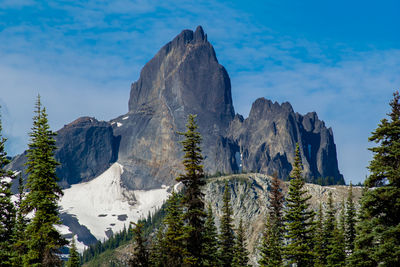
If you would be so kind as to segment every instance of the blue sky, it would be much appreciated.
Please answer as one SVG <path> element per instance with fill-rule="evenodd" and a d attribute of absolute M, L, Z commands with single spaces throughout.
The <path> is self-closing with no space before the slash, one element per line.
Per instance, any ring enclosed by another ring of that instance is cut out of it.
<path fill-rule="evenodd" d="M 257 97 L 265 97 L 277 102 L 289 101 L 297 112 L 304 114 L 313 110 L 333 130 L 338 152 L 339 167 L 347 181 L 361 182 L 367 174 L 367 165 L 372 156 L 366 149 L 373 145 L 366 140 L 389 109 L 388 103 L 394 90 L 400 88 L 400 23 L 397 15 L 400 10 L 400 1 L 287 1 L 167 1 L 125 0 L 103 1 L 60 1 L 0 0 L 0 98 L 4 135 L 10 139 L 6 145 L 10 155 L 22 152 L 27 145 L 35 97 L 39 92 L 48 111 L 51 127 L 56 130 L 80 116 L 88 115 L 103 120 L 108 120 L 127 112 L 130 84 L 138 79 L 141 68 L 161 47 L 184 29 L 194 29 L 198 25 L 202 25 L 215 49 L 220 63 L 225 66 L 231 78 L 233 98 L 236 111 L 246 117 L 252 104 Z"/>

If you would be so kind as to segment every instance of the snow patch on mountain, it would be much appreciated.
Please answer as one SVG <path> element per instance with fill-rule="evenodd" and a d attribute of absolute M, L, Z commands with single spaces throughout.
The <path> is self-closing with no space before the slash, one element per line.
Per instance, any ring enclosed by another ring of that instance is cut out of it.
<path fill-rule="evenodd" d="M 130 222 L 136 222 L 138 219 L 147 217 L 148 213 L 154 213 L 165 202 L 169 195 L 168 191 L 169 187 L 150 190 L 129 190 L 122 185 L 121 178 L 123 171 L 123 167 L 120 163 L 115 163 L 102 174 L 94 179 L 88 182 L 73 185 L 69 188 L 64 190 L 64 195 L 60 201 L 61 211 L 75 216 L 78 220 L 80 224 L 86 226 L 95 237 L 99 240 L 107 239 L 111 234 L 123 230 L 124 226 L 128 227 Z"/>

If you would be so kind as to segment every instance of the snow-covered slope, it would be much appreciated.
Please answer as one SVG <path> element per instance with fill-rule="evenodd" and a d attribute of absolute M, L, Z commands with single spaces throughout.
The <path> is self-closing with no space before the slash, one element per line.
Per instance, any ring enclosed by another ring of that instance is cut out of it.
<path fill-rule="evenodd" d="M 118 163 L 114 163 L 111 167 L 102 174 L 89 182 L 72 185 L 71 188 L 64 190 L 64 196 L 60 199 L 61 212 L 70 214 L 78 220 L 80 224 L 86 226 L 91 233 L 99 240 L 107 239 L 108 235 L 112 232 L 117 232 L 128 226 L 131 221 L 136 222 L 138 219 L 147 217 L 149 212 L 154 213 L 155 210 L 159 208 L 169 195 L 167 187 L 151 190 L 129 190 L 122 186 L 121 179 L 121 175 L 123 172 L 123 166 Z"/>

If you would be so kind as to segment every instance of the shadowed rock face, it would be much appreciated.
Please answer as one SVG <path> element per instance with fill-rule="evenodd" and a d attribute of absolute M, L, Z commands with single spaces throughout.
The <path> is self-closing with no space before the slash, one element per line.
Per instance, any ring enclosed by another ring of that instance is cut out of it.
<path fill-rule="evenodd" d="M 336 147 L 334 143 L 332 130 L 325 127 L 324 122 L 319 120 L 315 112 L 308 113 L 304 116 L 294 112 L 292 107 L 287 101 L 281 105 L 264 98 L 258 98 L 253 104 L 248 118 L 244 120 L 241 116 L 236 116 L 230 127 L 229 133 L 229 137 L 239 145 L 244 170 L 272 175 L 276 172 L 279 178 L 283 179 L 287 179 L 292 168 L 291 164 L 294 162 L 295 146 L 299 143 L 302 162 L 304 170 L 303 172 L 308 181 L 314 181 L 318 178 L 332 176 L 336 182 L 344 182 L 343 178 L 338 169 L 338 165 L 336 157 Z"/>
<path fill-rule="evenodd" d="M 333 177 L 335 182 L 343 182 L 343 176 L 339 173 L 332 130 L 325 127 L 324 122 L 319 120 L 315 112 L 303 116 L 294 112 L 289 103 L 278 104 L 262 98 L 256 100 L 253 104 L 249 117 L 245 119 L 240 115 L 235 116 L 232 101 L 230 79 L 224 67 L 219 64 L 212 46 L 208 41 L 200 25 L 195 31 L 185 30 L 167 44 L 143 67 L 139 79 L 131 85 L 128 113 L 107 122 L 99 122 L 93 118 L 83 117 L 67 125 L 58 131 L 56 159 L 63 164 L 56 170 L 63 187 L 91 179 L 102 173 L 116 160 L 124 166 L 122 181 L 128 189 L 148 189 L 173 184 L 177 175 L 183 172 L 182 157 L 182 145 L 178 142 L 184 139 L 176 133 L 184 131 L 188 114 L 197 114 L 197 121 L 203 140 L 202 144 L 205 172 L 211 174 L 218 172 L 225 173 L 236 173 L 242 170 L 270 174 L 278 173 L 279 178 L 286 179 L 291 171 L 296 142 L 300 144 L 304 173 L 309 182 L 321 177 Z M 26 159 L 23 154 L 16 157 L 8 167 L 14 170 L 21 170 Z"/>
<path fill-rule="evenodd" d="M 55 159 L 62 164 L 57 169 L 57 175 L 59 179 L 59 184 L 64 188 L 70 185 L 94 178 L 104 172 L 111 164 L 117 160 L 117 154 L 119 142 L 118 138 L 114 137 L 111 125 L 107 122 L 100 122 L 93 118 L 89 117 L 82 117 L 61 128 L 55 137 L 57 149 L 55 153 Z M 25 171 L 26 167 L 23 165 L 27 162 L 26 152 L 16 157 L 7 167 L 13 170 L 23 170 L 23 174 L 26 175 Z M 14 192 L 18 183 L 14 183 Z"/>

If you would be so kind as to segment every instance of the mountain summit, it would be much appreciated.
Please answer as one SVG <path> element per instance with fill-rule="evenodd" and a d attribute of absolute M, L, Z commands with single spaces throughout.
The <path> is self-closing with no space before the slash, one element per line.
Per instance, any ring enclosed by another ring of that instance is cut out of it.
<path fill-rule="evenodd" d="M 81 118 L 59 130 L 59 134 L 56 138 L 58 148 L 56 158 L 61 164 L 57 172 L 64 187 L 95 178 L 117 161 L 123 168 L 121 183 L 128 189 L 152 189 L 173 184 L 177 175 L 183 171 L 180 137 L 177 132 L 184 131 L 188 114 L 196 114 L 200 132 L 203 138 L 202 145 L 205 171 L 210 174 L 218 173 L 259 172 L 270 175 L 277 173 L 279 178 L 286 179 L 291 171 L 294 154 L 295 144 L 299 142 L 306 179 L 310 182 L 329 177 L 331 183 L 344 183 L 343 177 L 339 172 L 332 129 L 328 129 L 315 112 L 302 115 L 295 112 L 289 103 L 278 104 L 263 98 L 257 99 L 253 104 L 249 117 L 245 119 L 239 114 L 235 114 L 232 101 L 230 77 L 224 67 L 219 64 L 213 47 L 208 41 L 201 26 L 194 31 L 184 30 L 170 42 L 161 48 L 158 52 L 142 69 L 138 80 L 131 85 L 128 112 L 108 122 L 99 122 L 93 118 Z M 8 167 L 16 170 L 22 170 L 25 159 L 22 153 Z"/>

